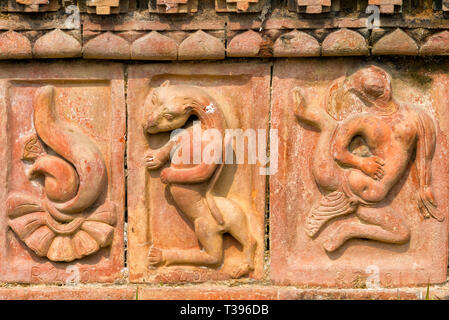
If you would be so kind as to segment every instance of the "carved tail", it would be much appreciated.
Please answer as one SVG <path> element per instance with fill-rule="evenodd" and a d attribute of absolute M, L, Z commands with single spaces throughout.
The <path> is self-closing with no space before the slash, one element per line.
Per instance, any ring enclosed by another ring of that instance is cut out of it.
<path fill-rule="evenodd" d="M 95 144 L 85 135 L 76 128 L 65 122 L 59 121 L 55 113 L 54 92 L 54 86 L 44 86 L 37 90 L 34 100 L 34 123 L 36 131 L 40 138 L 54 151 L 69 162 L 74 166 L 79 177 L 79 185 L 76 195 L 69 200 L 62 202 L 53 202 L 47 198 L 48 204 L 59 211 L 70 214 L 80 212 L 92 205 L 97 199 L 103 189 L 107 179 L 106 168 L 101 152 Z M 40 167 L 39 171 L 46 175 L 45 168 Z"/>
<path fill-rule="evenodd" d="M 215 199 L 212 193 L 213 188 L 219 177 L 222 171 L 224 164 L 225 163 L 222 163 L 218 165 L 218 166 L 209 182 L 205 196 L 205 198 L 212 215 L 219 225 L 223 225 L 224 223 L 223 215 L 222 214 L 216 203 Z"/>
<path fill-rule="evenodd" d="M 224 138 L 226 122 L 220 109 L 217 107 L 218 105 L 211 97 L 207 97 L 206 101 L 197 105 L 194 104 L 193 106 L 197 114 L 201 121 L 205 123 L 207 128 L 211 128 L 218 129 Z M 205 198 L 212 215 L 219 225 L 223 225 L 224 223 L 223 215 L 217 205 L 214 197 L 212 193 L 214 185 L 215 185 L 221 173 L 224 166 L 224 160 L 225 150 L 227 143 L 223 139 L 222 148 L 221 163 L 219 163 L 212 177 L 209 181 L 205 195 Z M 207 111 L 203 108 L 208 108 L 205 106 L 213 106 L 211 111 Z"/>

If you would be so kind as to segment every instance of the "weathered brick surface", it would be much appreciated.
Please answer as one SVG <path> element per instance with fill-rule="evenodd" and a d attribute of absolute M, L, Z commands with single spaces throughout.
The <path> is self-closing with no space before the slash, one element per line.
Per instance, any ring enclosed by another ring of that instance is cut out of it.
<path fill-rule="evenodd" d="M 234 287 L 223 285 L 209 284 L 178 287 L 156 287 L 140 285 L 120 286 L 106 286 L 88 285 L 57 287 L 53 286 L 25 287 L 0 287 L 0 300 L 278 300 L 401 300 L 426 300 L 427 289 L 411 288 L 389 289 L 324 289 L 266 286 L 257 285 Z M 430 286 L 428 300 L 448 300 L 448 293 L 447 289 Z"/>
<path fill-rule="evenodd" d="M 353 56 L 366 55 L 369 53 L 366 41 L 363 36 L 358 33 L 344 28 L 338 31 L 336 31 L 328 35 L 324 40 L 322 44 L 322 52 L 323 56 Z"/>
<path fill-rule="evenodd" d="M 136 287 L 118 287 L 112 286 L 104 287 L 92 285 L 94 286 L 78 286 L 56 287 L 52 286 L 40 287 L 10 287 L 0 288 L 0 300 L 132 300 L 136 299 Z"/>
<path fill-rule="evenodd" d="M 373 45 L 372 52 L 375 55 L 418 55 L 418 46 L 414 40 L 401 29 L 397 29 L 391 33 L 386 35 L 379 40 Z"/>

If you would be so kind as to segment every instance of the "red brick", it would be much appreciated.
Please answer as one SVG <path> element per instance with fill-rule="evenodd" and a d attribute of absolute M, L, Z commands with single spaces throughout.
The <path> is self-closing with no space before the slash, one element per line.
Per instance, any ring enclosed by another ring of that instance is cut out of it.
<path fill-rule="evenodd" d="M 256 31 L 249 30 L 234 37 L 230 42 L 227 48 L 227 56 L 232 57 L 254 57 L 258 55 L 263 40 L 259 33 L 255 32 Z"/>
<path fill-rule="evenodd" d="M 128 42 L 124 39 L 110 32 L 106 32 L 90 40 L 84 44 L 83 51 L 83 57 L 87 59 L 130 59 L 130 46 Z"/>
<path fill-rule="evenodd" d="M 295 30 L 288 33 L 281 35 L 275 42 L 273 48 L 275 58 L 276 57 L 297 57 L 320 56 L 320 46 L 317 40 L 313 37 L 303 32 Z"/>
<path fill-rule="evenodd" d="M 219 59 L 224 59 L 225 55 L 225 49 L 223 43 L 219 39 L 212 36 L 208 34 L 201 30 L 199 30 L 188 37 L 179 45 L 178 54 L 178 60 L 196 60 Z"/>
<path fill-rule="evenodd" d="M 1 131 L 8 129 L 8 134 L 2 135 L 2 143 L 6 146 L 0 156 L 9 169 L 0 175 L 1 184 L 0 195 L 5 203 L 0 207 L 0 281 L 10 283 L 65 283 L 69 281 L 82 283 L 93 282 L 110 283 L 123 278 L 122 269 L 124 265 L 124 191 L 125 105 L 124 97 L 123 68 L 122 64 L 77 62 L 68 64 L 64 63 L 3 63 L 0 69 L 1 91 L 7 98 L 2 100 L 0 119 Z M 47 118 L 45 110 L 50 110 L 52 116 Z M 46 151 L 51 145 L 51 155 Z M 75 220 L 73 214 L 79 216 Z"/>
<path fill-rule="evenodd" d="M 0 59 L 26 59 L 31 58 L 32 54 L 30 41 L 26 37 L 19 33 L 12 31 L 8 31 L 0 34 Z"/>
<path fill-rule="evenodd" d="M 141 300 L 276 300 L 278 297 L 278 293 L 276 288 L 253 286 L 238 287 L 236 288 L 223 286 L 209 285 L 205 285 L 203 286 L 168 288 L 160 288 L 138 287 L 138 299 Z"/>
<path fill-rule="evenodd" d="M 393 289 L 319 289 L 279 288 L 278 300 L 420 300 L 424 298 L 420 289 L 409 289 L 405 288 Z"/>
<path fill-rule="evenodd" d="M 36 58 L 68 58 L 77 57 L 81 56 L 81 45 L 78 40 L 64 32 L 58 29 L 57 29 L 44 35 L 37 40 L 34 45 L 33 50 L 33 56 Z"/>
<path fill-rule="evenodd" d="M 414 40 L 402 30 L 398 28 L 391 33 L 386 35 L 379 40 L 373 45 L 372 52 L 373 55 L 418 55 L 418 46 Z"/>
<path fill-rule="evenodd" d="M 443 31 L 438 33 L 431 35 L 420 48 L 420 55 L 449 55 L 449 31 Z"/>
<path fill-rule="evenodd" d="M 328 35 L 324 40 L 322 44 L 322 52 L 323 56 L 353 56 L 368 55 L 369 53 L 368 47 L 365 38 L 357 32 L 344 28 Z"/>
<path fill-rule="evenodd" d="M 131 50 L 131 58 L 135 60 L 176 60 L 177 56 L 178 46 L 176 42 L 172 39 L 155 31 L 154 31 L 138 39 L 132 43 Z"/>

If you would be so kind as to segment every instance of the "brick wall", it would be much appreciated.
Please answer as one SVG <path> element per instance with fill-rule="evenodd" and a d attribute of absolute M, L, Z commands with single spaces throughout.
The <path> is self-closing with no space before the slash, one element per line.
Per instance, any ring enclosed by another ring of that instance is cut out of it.
<path fill-rule="evenodd" d="M 1 0 L 0 5 L 0 156 L 5 167 L 0 174 L 0 299 L 424 299 L 428 286 L 431 298 L 446 299 L 448 251 L 447 204 L 448 140 L 449 22 L 444 1 L 386 1 L 149 0 Z M 218 162 L 175 163 L 170 157 L 176 150 L 169 134 L 180 127 L 188 134 L 180 138 L 183 157 L 194 158 L 196 130 L 212 130 L 218 137 L 200 137 L 198 149 L 204 158 L 213 146 L 224 152 Z M 243 155 L 239 162 L 237 142 L 228 150 L 228 133 L 242 137 Z M 230 149 L 230 162 L 223 161 Z"/>

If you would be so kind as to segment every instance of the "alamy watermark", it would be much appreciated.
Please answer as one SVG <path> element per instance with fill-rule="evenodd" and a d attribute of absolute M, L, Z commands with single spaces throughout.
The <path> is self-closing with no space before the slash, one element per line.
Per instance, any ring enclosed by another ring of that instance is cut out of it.
<path fill-rule="evenodd" d="M 278 170 L 278 129 L 273 129 L 269 130 L 269 137 L 266 129 L 224 129 L 224 135 L 219 129 L 213 128 L 202 130 L 200 121 L 194 121 L 192 130 L 182 129 L 172 130 L 170 138 L 176 145 L 171 151 L 170 155 L 171 163 L 176 164 L 244 164 L 259 165 L 259 175 L 274 175 Z M 269 138 L 270 146 L 269 155 L 267 151 L 268 139 Z"/>
<path fill-rule="evenodd" d="M 378 6 L 376 5 L 371 5 L 367 6 L 365 13 L 370 14 L 370 16 L 368 16 L 366 23 L 367 28 L 371 30 L 371 29 L 380 27 L 380 10 Z"/>

